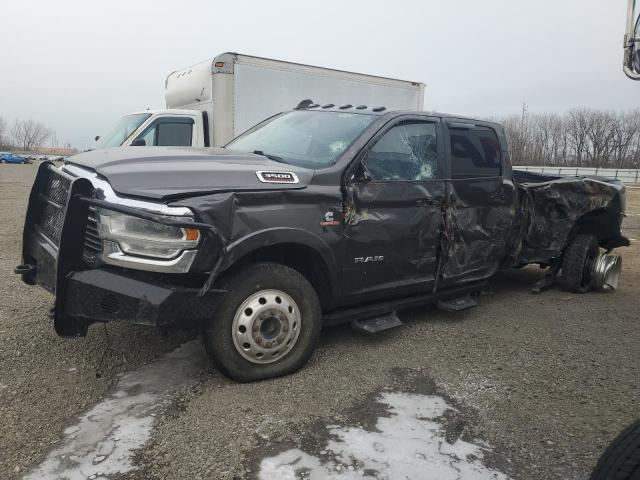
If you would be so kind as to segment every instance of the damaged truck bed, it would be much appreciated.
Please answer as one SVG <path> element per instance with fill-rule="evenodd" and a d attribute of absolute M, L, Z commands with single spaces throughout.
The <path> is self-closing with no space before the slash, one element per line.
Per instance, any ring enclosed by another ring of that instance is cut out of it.
<path fill-rule="evenodd" d="M 567 243 L 569 237 L 582 231 L 589 231 L 597 236 L 600 245 L 607 250 L 622 246 L 629 246 L 629 241 L 620 235 L 620 224 L 624 215 L 625 205 L 624 185 L 619 181 L 595 176 L 571 177 L 543 175 L 527 172 L 513 171 L 513 179 L 526 195 L 521 208 L 527 219 L 527 229 L 523 239 L 523 249 L 519 256 L 523 263 L 543 262 L 549 258 L 557 257 Z"/>
<path fill-rule="evenodd" d="M 474 295 L 496 271 L 537 264 L 549 269 L 538 289 L 558 281 L 561 287 L 576 293 L 617 287 L 621 258 L 608 252 L 629 242 L 619 233 L 625 206 L 624 186 L 616 181 L 594 177 L 555 177 L 512 171 L 504 133 L 498 124 L 427 112 L 387 112 L 381 108 L 305 104 L 266 120 L 221 149 L 119 148 L 75 155 L 60 169 L 44 162 L 32 189 L 24 231 L 23 264 L 16 268 L 27 284 L 39 284 L 56 296 L 51 315 L 59 335 L 82 336 L 94 322 L 128 321 L 160 327 L 198 322 L 210 360 L 225 374 L 242 382 L 291 373 L 305 364 L 315 348 L 322 325 L 351 321 L 359 329 L 372 332 L 400 324 L 395 310 L 434 302 L 447 311 L 475 306 Z"/>

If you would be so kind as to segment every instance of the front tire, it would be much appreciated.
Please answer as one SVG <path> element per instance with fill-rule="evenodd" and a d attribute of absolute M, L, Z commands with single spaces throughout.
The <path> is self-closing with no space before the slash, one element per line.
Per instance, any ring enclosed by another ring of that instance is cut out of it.
<path fill-rule="evenodd" d="M 315 349 L 320 334 L 322 319 L 320 305 L 316 292 L 306 278 L 294 269 L 276 263 L 256 263 L 228 274 L 217 287 L 225 291 L 218 305 L 214 316 L 202 330 L 203 343 L 212 362 L 226 377 L 242 382 L 248 382 L 286 375 L 295 372 L 305 365 Z"/>
<path fill-rule="evenodd" d="M 578 234 L 565 250 L 563 255 L 560 279 L 560 283 L 563 289 L 571 292 L 580 293 L 585 293 L 592 290 L 591 273 L 592 265 L 599 253 L 599 246 L 597 238 L 593 235 L 589 234 Z"/>
<path fill-rule="evenodd" d="M 635 480 L 640 478 L 640 420 L 637 420 L 622 431 L 613 441 L 601 456 L 591 475 L 590 480 Z"/>

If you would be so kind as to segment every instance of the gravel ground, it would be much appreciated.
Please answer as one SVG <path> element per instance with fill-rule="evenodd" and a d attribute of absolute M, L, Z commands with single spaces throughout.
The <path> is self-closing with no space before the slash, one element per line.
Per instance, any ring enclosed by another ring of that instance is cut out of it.
<path fill-rule="evenodd" d="M 377 412 L 376 394 L 388 390 L 411 392 L 423 384 L 447 398 L 463 414 L 467 435 L 489 442 L 504 469 L 515 479 L 585 479 L 601 451 L 623 426 L 640 416 L 640 325 L 637 312 L 640 305 L 640 262 L 637 241 L 624 250 L 624 269 L 619 290 L 614 294 L 573 295 L 553 289 L 536 296 L 528 291 L 542 271 L 530 267 L 496 277 L 476 309 L 455 315 L 428 308 L 400 312 L 404 327 L 375 336 L 365 336 L 346 327 L 325 329 L 319 349 L 305 369 L 295 375 L 254 384 L 234 384 L 211 369 L 197 383 L 181 391 L 171 407 L 158 417 L 151 442 L 135 456 L 140 468 L 131 477 L 190 479 L 253 478 L 261 458 L 293 447 L 322 448 L 328 423 L 353 424 Z M 10 270 L 18 262 L 23 215 L 36 165 L 1 165 L 0 170 L 1 223 L 0 286 L 0 478 L 19 478 L 60 439 L 66 424 L 109 392 L 121 372 L 133 370 L 158 358 L 194 336 L 193 332 L 173 332 L 165 337 L 143 327 L 114 324 L 108 326 L 109 343 L 102 327 L 93 326 L 85 339 L 67 340 L 57 337 L 45 316 L 52 298 L 40 289 L 24 286 Z M 626 235 L 640 240 L 640 189 L 629 189 Z"/>

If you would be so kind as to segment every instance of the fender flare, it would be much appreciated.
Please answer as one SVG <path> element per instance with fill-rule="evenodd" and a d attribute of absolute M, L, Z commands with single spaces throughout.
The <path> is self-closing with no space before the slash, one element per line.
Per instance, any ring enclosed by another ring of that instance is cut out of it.
<path fill-rule="evenodd" d="M 310 248 L 319 254 L 327 268 L 331 283 L 330 288 L 334 295 L 339 284 L 340 273 L 334 253 L 330 246 L 318 235 L 303 229 L 286 227 L 276 227 L 257 231 L 233 241 L 226 246 L 226 254 L 221 266 L 221 270 L 228 270 L 237 260 L 258 249 L 274 245 L 286 243 L 299 244 Z"/>

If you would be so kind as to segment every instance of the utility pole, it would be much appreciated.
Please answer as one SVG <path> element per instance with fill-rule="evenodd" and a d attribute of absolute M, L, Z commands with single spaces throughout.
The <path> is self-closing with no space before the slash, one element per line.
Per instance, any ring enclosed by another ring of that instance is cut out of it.
<path fill-rule="evenodd" d="M 527 102 L 523 101 L 522 106 L 520 128 L 520 136 L 519 140 L 521 145 L 520 149 L 521 151 L 520 153 L 521 159 L 524 163 L 528 163 L 527 154 L 526 149 L 527 151 L 527 143 L 526 126 L 527 108 L 526 103 Z"/>

